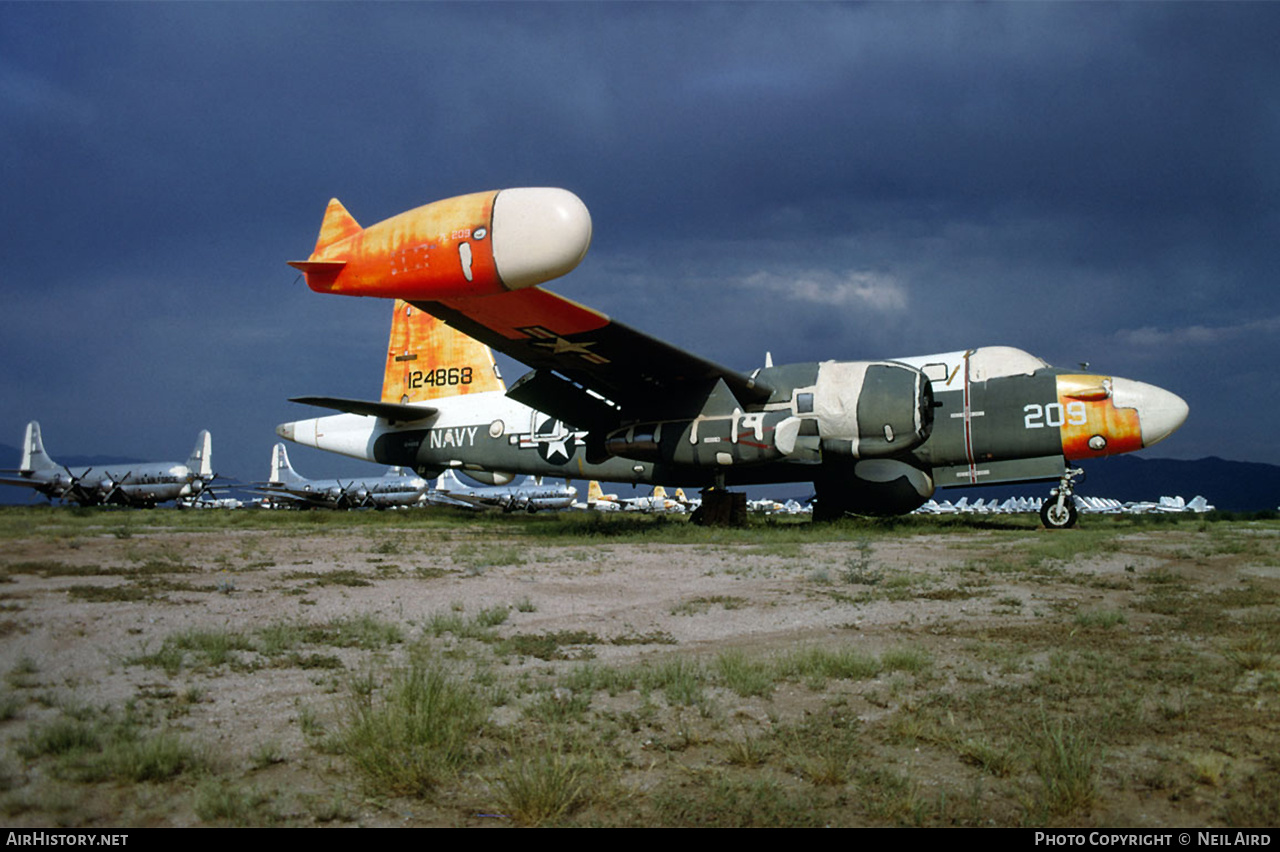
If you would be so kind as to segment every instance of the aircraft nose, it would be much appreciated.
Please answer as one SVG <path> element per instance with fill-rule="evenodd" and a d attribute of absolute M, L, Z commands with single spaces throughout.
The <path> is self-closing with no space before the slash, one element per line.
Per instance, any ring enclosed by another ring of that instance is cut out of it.
<path fill-rule="evenodd" d="M 295 424 L 291 422 L 279 424 L 276 428 L 276 433 L 284 439 L 292 441 L 294 437 L 294 428 Z"/>
<path fill-rule="evenodd" d="M 585 204 L 572 192 L 556 188 L 514 188 L 500 191 L 494 201 L 492 235 L 492 246 L 495 267 L 503 283 L 511 290 L 531 286 L 565 275 L 579 264 L 588 250 L 592 235 L 591 218 Z"/>
<path fill-rule="evenodd" d="M 1182 398 L 1164 389 L 1141 382 L 1116 377 L 1113 381 L 1113 403 L 1118 408 L 1131 408 L 1137 411 L 1141 428 L 1142 445 L 1148 448 L 1164 439 L 1181 427 L 1189 413 L 1189 407 Z"/>

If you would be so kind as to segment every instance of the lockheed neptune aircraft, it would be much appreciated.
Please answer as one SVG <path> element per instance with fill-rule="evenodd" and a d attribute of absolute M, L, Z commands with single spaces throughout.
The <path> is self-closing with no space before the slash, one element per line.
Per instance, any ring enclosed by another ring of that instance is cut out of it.
<path fill-rule="evenodd" d="M 420 500 L 428 487 L 427 480 L 394 467 L 383 476 L 371 478 L 353 478 L 344 482 L 339 479 L 309 479 L 298 474 L 290 464 L 285 445 L 277 443 L 273 449 L 269 482 L 259 486 L 259 492 L 283 503 L 306 507 L 319 507 L 340 509 L 363 508 L 385 509 L 394 506 L 412 505 Z"/>
<path fill-rule="evenodd" d="M 200 431 L 195 447 L 186 462 L 160 462 L 72 468 L 54 462 L 44 450 L 39 423 L 32 421 L 26 427 L 20 468 L 13 472 L 19 477 L 0 477 L 0 483 L 31 487 L 51 500 L 58 499 L 85 505 L 110 504 L 149 507 L 165 501 L 194 498 L 204 493 L 215 476 L 211 467 L 211 437 L 208 431 Z"/>
<path fill-rule="evenodd" d="M 448 468 L 704 487 L 701 520 L 716 522 L 741 512 L 742 495 L 725 493 L 727 485 L 805 481 L 815 485 L 817 519 L 853 513 L 897 514 L 910 511 L 927 501 L 938 487 L 1032 480 L 1059 481 L 1042 517 L 1049 527 L 1075 523 L 1071 462 L 1150 447 L 1180 427 L 1189 411 L 1181 397 L 1152 385 L 1113 376 L 1058 369 L 1017 348 L 991 347 L 878 361 L 823 361 L 735 371 L 673 347 L 538 286 L 573 270 L 587 253 L 593 229 L 582 200 L 560 188 L 524 188 L 484 192 L 435 202 L 363 229 L 336 198 L 329 202 L 314 251 L 306 261 L 292 262 L 315 292 L 400 299 L 469 336 L 534 368 L 504 393 L 494 390 L 416 401 L 410 396 L 379 402 L 308 398 L 344 414 L 283 424 L 277 430 L 286 439 L 351 456 L 412 467 L 429 476 Z M 445 359 L 415 367 L 416 381 L 452 391 L 470 391 L 484 371 L 473 364 Z"/>

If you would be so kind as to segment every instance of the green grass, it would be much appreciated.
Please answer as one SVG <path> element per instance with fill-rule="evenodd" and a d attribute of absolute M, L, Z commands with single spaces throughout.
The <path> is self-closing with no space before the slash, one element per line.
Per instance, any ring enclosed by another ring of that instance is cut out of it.
<path fill-rule="evenodd" d="M 598 789 L 597 779 L 586 760 L 556 753 L 519 756 L 500 771 L 494 782 L 501 810 L 512 817 L 518 824 L 535 827 L 554 824 L 589 802 L 593 792 Z"/>
<path fill-rule="evenodd" d="M 521 825 L 729 826 L 1042 825 L 1122 824 L 1141 811 L 1155 822 L 1272 825 L 1280 811 L 1277 735 L 1267 724 L 1280 697 L 1280 651 L 1275 638 L 1280 584 L 1266 568 L 1280 563 L 1280 525 L 1211 521 L 1140 524 L 1091 518 L 1083 542 L 997 525 L 839 522 L 820 532 L 804 523 L 705 532 L 680 521 L 604 525 L 519 516 L 437 523 L 432 513 L 311 521 L 298 514 L 263 523 L 261 536 L 363 533 L 362 552 L 421 554 L 447 565 L 458 543 L 518 547 L 539 563 L 574 559 L 573 569 L 603 570 L 602 546 L 631 540 L 680 555 L 685 545 L 723 554 L 726 561 L 797 559 L 764 576 L 724 576 L 725 583 L 764 579 L 837 616 L 799 645 L 759 640 L 760 651 L 685 641 L 689 620 L 667 620 L 682 642 L 648 624 L 615 637 L 579 630 L 536 632 L 523 604 L 438 592 L 438 616 L 349 614 L 326 622 L 287 617 L 205 631 L 137 632 L 152 639 L 139 653 L 156 672 L 129 671 L 136 708 L 122 712 L 78 704 L 70 696 L 93 687 L 65 676 L 53 658 L 9 664 L 10 754 L 0 764 L 0 812 L 28 822 L 75 825 L 164 819 L 162 807 L 127 812 L 124 801 L 178 802 L 211 826 L 386 822 L 475 825 L 498 813 Z M 236 712 L 234 679 L 283 675 L 298 688 L 291 746 L 274 729 L 222 756 L 219 721 Z M 936 570 L 934 559 L 878 564 L 879 544 L 927 532 L 964 555 Z M 30 536 L 110 537 L 120 518 L 98 513 L 54 521 L 34 512 Z M 138 549 L 134 567 L 150 563 L 155 533 L 150 513 L 136 513 L 123 546 Z M 955 588 L 983 602 L 938 618 L 928 603 Z M 369 580 L 431 592 L 409 567 L 396 576 L 365 567 Z M 702 595 L 684 600 L 693 619 L 737 596 Z M 125 588 L 165 578 L 161 569 L 178 561 L 155 560 L 154 572 L 126 578 Z M 816 591 L 804 576 L 825 564 L 829 583 Z M 868 604 L 885 610 L 885 620 L 863 618 Z M 450 568 L 446 588 L 466 573 Z"/>
<path fill-rule="evenodd" d="M 715 666 L 719 681 L 726 687 L 742 697 L 757 696 L 767 698 L 771 696 L 776 688 L 775 672 L 769 662 L 749 658 L 746 653 L 738 649 L 733 649 L 719 654 L 716 659 Z"/>
<path fill-rule="evenodd" d="M 472 741 L 487 716 L 488 707 L 476 691 L 461 679 L 438 667 L 417 664 L 392 672 L 386 687 L 370 692 L 351 689 L 337 746 L 372 793 L 381 795 L 424 796 L 462 770 L 474 756 Z"/>
<path fill-rule="evenodd" d="M 1098 799 L 1097 765 L 1100 761 L 1100 748 L 1092 737 L 1060 721 L 1051 723 L 1047 721 L 1043 724 L 1039 739 L 1040 751 L 1035 761 L 1035 769 L 1042 782 L 1042 805 L 1051 816 L 1065 816 L 1088 811 Z"/>

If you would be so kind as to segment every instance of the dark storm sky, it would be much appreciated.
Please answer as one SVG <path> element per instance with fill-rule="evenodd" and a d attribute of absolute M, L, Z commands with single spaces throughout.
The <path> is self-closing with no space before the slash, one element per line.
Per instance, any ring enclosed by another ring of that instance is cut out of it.
<path fill-rule="evenodd" d="M 4 331 L 0 339 L 0 441 L 17 446 L 26 420 L 40 419 L 48 451 L 184 459 L 200 427 L 213 430 L 215 468 L 246 480 L 265 477 L 276 423 L 312 415 L 285 398 L 301 394 L 377 397 L 390 304 L 312 294 L 285 262 L 309 254 L 327 200 L 334 195 L 365 225 L 439 198 L 491 188 L 548 184 L 574 190 L 593 212 L 595 242 L 583 265 L 550 288 L 730 367 L 754 368 L 771 349 L 775 361 L 880 358 L 997 344 L 1020 346 L 1052 362 L 1148 381 L 1181 394 L 1192 407 L 1187 425 L 1148 456 L 1279 462 L 1276 345 L 1279 320 L 1280 4 L 910 4 L 50 4 L 0 4 L 0 116 Z M 371 467 L 297 448 L 295 465 L 313 477 Z"/>

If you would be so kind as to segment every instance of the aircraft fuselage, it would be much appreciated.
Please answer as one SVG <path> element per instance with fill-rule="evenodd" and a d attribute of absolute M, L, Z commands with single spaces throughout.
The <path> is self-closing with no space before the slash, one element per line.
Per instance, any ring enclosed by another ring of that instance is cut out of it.
<path fill-rule="evenodd" d="M 821 487 L 859 486 L 872 493 L 870 511 L 907 511 L 927 499 L 936 487 L 1059 478 L 1068 462 L 1151 446 L 1177 428 L 1186 416 L 1186 404 L 1173 394 L 1140 382 L 1057 369 L 1018 349 L 990 347 L 882 362 L 924 375 L 926 410 L 917 412 L 920 422 L 896 431 L 880 425 L 887 415 L 910 419 L 914 400 L 883 416 L 865 406 L 882 406 L 886 395 L 865 383 L 851 394 L 838 385 L 854 362 L 814 362 L 764 368 L 753 374 L 775 390 L 763 405 L 730 409 L 722 414 L 638 424 L 614 431 L 605 445 L 616 454 L 599 462 L 588 461 L 588 434 L 495 392 L 435 400 L 433 417 L 405 426 L 369 416 L 343 414 L 281 425 L 279 434 L 298 443 L 386 464 L 410 466 L 426 476 L 454 468 L 690 487 L 709 487 L 720 472 L 728 485 L 812 480 Z"/>

